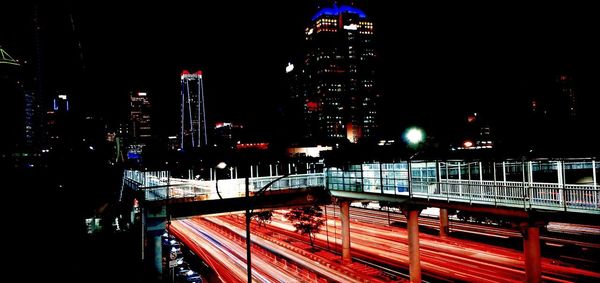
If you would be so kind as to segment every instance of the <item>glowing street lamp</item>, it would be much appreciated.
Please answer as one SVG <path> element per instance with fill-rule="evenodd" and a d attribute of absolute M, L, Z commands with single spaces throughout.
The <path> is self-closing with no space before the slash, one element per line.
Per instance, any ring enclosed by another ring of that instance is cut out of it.
<path fill-rule="evenodd" d="M 424 141 L 425 137 L 425 133 L 424 132 L 421 128 L 415 127 L 411 127 L 406 130 L 404 134 L 404 139 L 408 144 L 410 146 L 414 148 L 416 148 L 420 143 Z"/>
<path fill-rule="evenodd" d="M 219 191 L 218 182 L 218 174 L 219 173 L 215 172 L 215 187 L 217 194 L 219 198 L 219 199 L 223 199 Z M 214 167 L 217 169 L 221 169 L 221 170 L 226 168 L 227 166 L 228 165 L 224 162 L 220 162 Z"/>

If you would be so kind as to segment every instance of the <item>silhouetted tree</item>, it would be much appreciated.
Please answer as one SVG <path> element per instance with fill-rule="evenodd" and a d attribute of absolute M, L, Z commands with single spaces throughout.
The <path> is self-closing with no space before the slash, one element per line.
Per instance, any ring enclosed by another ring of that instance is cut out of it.
<path fill-rule="evenodd" d="M 294 208 L 287 213 L 286 213 L 285 217 L 292 222 L 297 232 L 299 232 L 303 235 L 308 234 L 312 250 L 314 251 L 314 235 L 320 231 L 321 227 L 324 223 L 323 213 L 321 207 L 315 205 L 315 206 L 300 207 Z"/>
<path fill-rule="evenodd" d="M 270 223 L 273 215 L 273 211 L 271 210 L 266 210 L 255 213 L 254 217 L 255 217 L 259 225 L 259 228 L 261 225 L 265 225 L 265 227 L 267 223 Z"/>

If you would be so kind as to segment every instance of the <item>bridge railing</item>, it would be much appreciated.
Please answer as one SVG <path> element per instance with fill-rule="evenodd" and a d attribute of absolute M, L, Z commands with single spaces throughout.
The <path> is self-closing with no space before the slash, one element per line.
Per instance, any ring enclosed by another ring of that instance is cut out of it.
<path fill-rule="evenodd" d="M 128 170 L 124 170 L 124 179 L 134 183 L 140 187 L 145 187 L 161 185 L 166 183 L 168 179 L 168 171 L 148 171 Z"/>
<path fill-rule="evenodd" d="M 176 198 L 197 197 L 205 195 L 209 193 L 207 189 L 200 187 L 188 184 L 180 183 L 172 183 L 168 185 L 166 184 L 157 184 L 156 186 L 144 187 L 140 187 L 139 189 L 144 195 L 146 201 L 156 201 Z"/>
<path fill-rule="evenodd" d="M 487 163 L 458 161 L 446 162 L 422 162 L 376 163 L 351 165 L 344 169 L 327 167 L 326 174 L 328 190 L 407 196 L 416 198 L 439 199 L 449 201 L 464 202 L 529 209 L 544 209 L 596 213 L 600 213 L 600 198 L 596 175 L 600 167 L 595 161 L 590 159 L 583 161 L 564 160 L 518 161 L 494 162 Z M 571 185 L 567 182 L 578 182 Z"/>
<path fill-rule="evenodd" d="M 579 212 L 587 212 L 600 213 L 600 190 L 592 185 L 567 185 L 560 187 L 555 184 L 542 183 L 477 181 L 446 180 L 442 182 L 412 182 L 410 194 L 412 197 L 481 204 L 487 204 L 497 206 L 517 207 L 527 209 L 544 209 Z"/>
<path fill-rule="evenodd" d="M 564 192 L 565 196 L 564 199 L 565 205 L 568 209 L 575 210 L 596 210 L 600 209 L 600 187 L 588 185 L 565 185 Z"/>
<path fill-rule="evenodd" d="M 205 186 L 199 186 L 196 184 L 190 184 L 185 180 L 170 178 L 167 171 L 148 171 L 126 170 L 124 172 L 124 183 L 128 185 L 131 189 L 142 191 L 146 201 L 153 201 L 164 200 L 168 198 L 196 197 L 208 193 L 206 192 L 210 189 Z"/>
<path fill-rule="evenodd" d="M 277 181 L 271 185 L 268 189 L 270 190 L 293 189 L 312 187 L 321 187 L 325 186 L 325 178 L 324 174 L 320 173 L 311 173 L 305 174 L 290 175 Z M 270 176 L 268 177 L 262 177 L 250 178 L 250 191 L 256 192 L 276 179 L 281 176 Z"/>
<path fill-rule="evenodd" d="M 146 201 L 156 201 L 169 199 L 182 198 L 212 199 L 225 198 L 245 197 L 246 191 L 245 179 L 223 179 L 215 181 L 194 180 L 174 178 L 169 177 L 166 171 L 144 172 L 140 171 L 126 170 L 124 174 L 124 181 L 131 189 L 142 191 L 145 197 Z M 268 189 L 272 190 L 293 189 L 325 186 L 325 176 L 321 173 L 311 173 L 307 174 L 300 174 L 287 176 L 273 183 Z M 270 176 L 268 177 L 261 177 L 249 178 L 249 192 L 256 192 L 281 176 Z"/>

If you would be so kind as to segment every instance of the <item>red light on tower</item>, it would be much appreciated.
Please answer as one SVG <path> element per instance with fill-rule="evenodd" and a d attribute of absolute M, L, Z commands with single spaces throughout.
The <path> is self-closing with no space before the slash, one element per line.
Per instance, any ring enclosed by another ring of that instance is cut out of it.
<path fill-rule="evenodd" d="M 189 74 L 191 73 L 187 70 L 183 70 L 181 74 L 182 76 L 188 74 Z"/>
<path fill-rule="evenodd" d="M 469 115 L 467 118 L 467 122 L 470 123 L 474 122 L 476 120 L 476 116 L 474 115 Z"/>
<path fill-rule="evenodd" d="M 306 105 L 308 109 L 308 110 L 313 111 L 318 110 L 318 104 L 315 102 L 313 102 L 309 101 L 309 103 L 308 101 Z"/>
<path fill-rule="evenodd" d="M 202 76 L 202 72 L 203 71 L 199 70 L 195 73 L 198 75 Z"/>

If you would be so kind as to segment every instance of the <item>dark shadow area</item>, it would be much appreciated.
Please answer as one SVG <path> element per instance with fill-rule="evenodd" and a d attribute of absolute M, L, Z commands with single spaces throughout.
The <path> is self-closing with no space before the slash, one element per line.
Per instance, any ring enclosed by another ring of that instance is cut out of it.
<path fill-rule="evenodd" d="M 0 277 L 18 281 L 30 281 L 34 277 L 43 280 L 63 282 L 138 282 L 136 251 L 135 247 L 136 239 L 132 232 L 115 232 L 112 223 L 117 215 L 116 203 L 120 186 L 121 169 L 92 165 L 97 163 L 83 159 L 72 159 L 71 162 L 62 162 L 46 168 L 3 168 L 4 203 L 1 212 L 9 220 L 4 230 L 4 238 L 8 240 L 5 251 L 10 257 Z M 95 217 L 100 218 L 99 223 L 103 228 L 93 234 L 89 234 L 85 219 Z"/>

